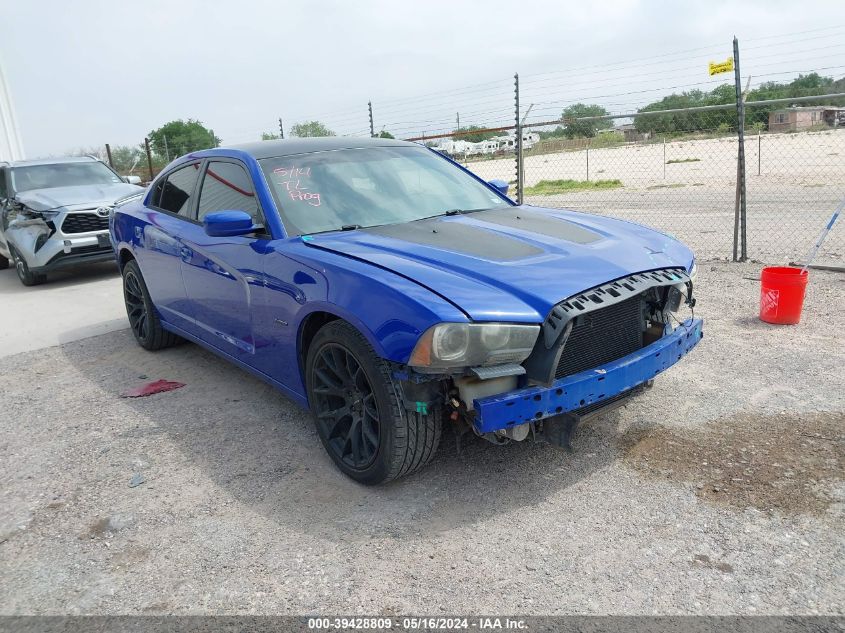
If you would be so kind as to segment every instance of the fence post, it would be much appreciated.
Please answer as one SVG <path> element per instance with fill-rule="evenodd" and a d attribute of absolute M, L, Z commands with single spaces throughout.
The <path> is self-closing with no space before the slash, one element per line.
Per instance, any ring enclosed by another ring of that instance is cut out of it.
<path fill-rule="evenodd" d="M 517 203 L 521 205 L 523 202 L 523 193 L 524 175 L 522 165 L 523 160 L 522 149 L 522 131 L 519 100 L 519 80 L 518 73 L 514 73 L 515 97 L 515 120 L 516 126 L 515 130 L 516 138 L 515 148 L 516 160 L 517 192 Z"/>
<path fill-rule="evenodd" d="M 372 105 L 371 101 L 368 101 L 369 124 L 371 137 L 375 137 L 374 130 L 373 112 Z"/>
<path fill-rule="evenodd" d="M 149 138 L 145 137 L 144 141 L 146 154 L 147 157 L 150 181 L 152 181 L 154 177 L 150 145 Z"/>
<path fill-rule="evenodd" d="M 738 152 L 737 177 L 737 193 L 735 209 L 735 218 L 733 256 L 733 261 L 747 261 L 747 200 L 744 139 L 745 109 L 745 95 L 742 90 L 740 69 L 739 48 L 738 39 L 734 36 L 733 43 L 735 84 L 737 116 Z"/>
<path fill-rule="evenodd" d="M 590 169 L 589 158 L 590 142 L 588 138 L 587 142 L 586 153 L 586 181 L 589 182 L 590 180 Z"/>
<path fill-rule="evenodd" d="M 757 175 L 760 176 L 761 174 L 761 131 L 762 130 L 758 129 L 758 170 Z"/>
<path fill-rule="evenodd" d="M 114 167 L 112 155 L 110 145 L 106 142 L 105 147 L 109 166 L 113 169 L 114 169 Z"/>
<path fill-rule="evenodd" d="M 663 178 L 665 181 L 666 177 L 666 138 L 664 134 L 663 141 Z"/>

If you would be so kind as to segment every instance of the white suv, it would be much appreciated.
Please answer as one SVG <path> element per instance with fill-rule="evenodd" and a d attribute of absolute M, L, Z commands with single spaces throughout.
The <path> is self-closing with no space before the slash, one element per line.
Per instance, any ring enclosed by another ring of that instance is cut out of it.
<path fill-rule="evenodd" d="M 118 200 L 140 193 L 144 190 L 132 182 L 140 182 L 137 177 L 124 179 L 102 162 L 92 157 L 76 157 L 6 163 L 0 163 L 0 268 L 8 268 L 10 260 L 14 262 L 17 275 L 23 284 L 29 286 L 44 282 L 49 271 L 77 264 L 113 260 L 113 252 L 109 239 L 108 226 L 111 209 Z"/>

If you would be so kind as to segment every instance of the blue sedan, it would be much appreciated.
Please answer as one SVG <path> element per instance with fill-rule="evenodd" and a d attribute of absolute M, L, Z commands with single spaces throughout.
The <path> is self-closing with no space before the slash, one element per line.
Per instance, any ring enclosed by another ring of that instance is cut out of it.
<path fill-rule="evenodd" d="M 470 432 L 498 445 L 530 438 L 568 447 L 578 422 L 626 401 L 695 346 L 702 337 L 702 321 L 692 317 L 695 262 L 690 249 L 674 239 L 646 227 L 606 217 L 515 204 L 507 195 L 507 182 L 486 183 L 450 159 L 415 143 L 381 139 L 326 138 L 273 141 L 195 152 L 171 162 L 142 195 L 117 207 L 110 221 L 111 238 L 122 274 L 127 316 L 138 344 L 153 351 L 186 339 L 203 346 L 270 383 L 314 414 L 317 431 L 329 455 L 344 473 L 364 484 L 379 484 L 413 472 L 432 460 L 447 422 L 458 436 Z"/>

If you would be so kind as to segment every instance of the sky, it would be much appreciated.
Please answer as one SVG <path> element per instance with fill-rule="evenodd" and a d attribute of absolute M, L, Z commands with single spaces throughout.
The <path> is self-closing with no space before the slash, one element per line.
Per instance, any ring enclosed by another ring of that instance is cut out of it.
<path fill-rule="evenodd" d="M 514 121 L 513 74 L 520 73 L 521 115 L 531 106 L 528 122 L 556 118 L 569 102 L 599 103 L 614 113 L 626 113 L 674 91 L 711 87 L 733 76 L 709 77 L 706 63 L 730 57 L 733 35 L 739 37 L 742 76 L 752 75 L 752 86 L 767 80 L 787 80 L 812 69 L 838 78 L 845 75 L 845 2 L 825 0 L 808 5 L 794 1 L 670 2 L 619 0 L 588 2 L 393 0 L 219 1 L 169 0 L 128 3 L 109 1 L 0 0 L 0 54 L 27 158 L 61 154 L 86 148 L 139 144 L 150 131 L 173 119 L 197 118 L 227 144 L 259 140 L 262 131 L 275 132 L 282 116 L 287 132 L 292 123 L 318 118 L 339 134 L 369 134 L 367 103 L 372 100 L 376 133 L 384 128 L 399 137 L 449 132 L 460 112 L 461 125 L 506 125 Z"/>

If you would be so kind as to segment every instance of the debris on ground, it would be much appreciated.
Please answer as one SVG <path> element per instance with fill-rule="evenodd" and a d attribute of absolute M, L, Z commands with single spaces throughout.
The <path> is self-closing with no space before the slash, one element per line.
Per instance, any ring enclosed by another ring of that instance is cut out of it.
<path fill-rule="evenodd" d="M 131 398 L 144 397 L 159 393 L 175 390 L 185 386 L 185 383 L 170 381 L 160 379 L 145 384 L 139 387 L 133 388 L 125 391 L 120 394 L 122 398 Z"/>

